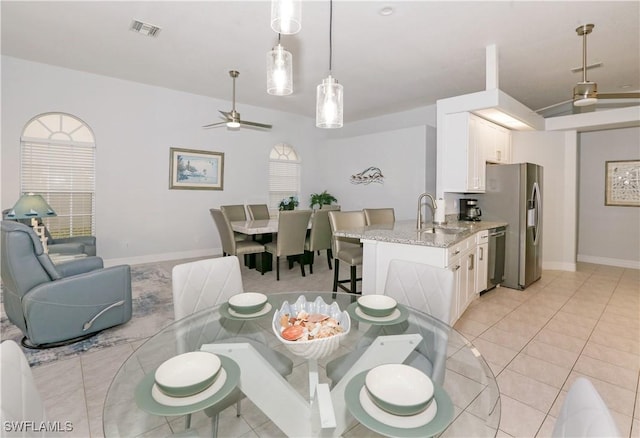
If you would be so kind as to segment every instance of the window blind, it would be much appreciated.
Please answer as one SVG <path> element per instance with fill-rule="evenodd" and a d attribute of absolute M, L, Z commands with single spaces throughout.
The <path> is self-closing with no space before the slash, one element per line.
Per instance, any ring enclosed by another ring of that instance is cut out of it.
<path fill-rule="evenodd" d="M 290 196 L 298 196 L 300 188 L 300 162 L 297 160 L 291 160 L 292 157 L 298 158 L 291 146 L 285 145 L 289 148 L 286 152 L 278 149 L 278 159 L 271 159 L 269 165 L 269 208 L 277 210 L 281 200 Z M 282 148 L 283 144 L 275 146 Z"/>

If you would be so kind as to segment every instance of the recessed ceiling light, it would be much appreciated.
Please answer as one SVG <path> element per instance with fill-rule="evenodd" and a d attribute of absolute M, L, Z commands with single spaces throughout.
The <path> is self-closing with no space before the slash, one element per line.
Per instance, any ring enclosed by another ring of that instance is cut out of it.
<path fill-rule="evenodd" d="M 389 6 L 385 6 L 379 10 L 379 14 L 383 16 L 389 16 L 393 14 L 394 12 L 394 11 L 393 7 Z"/>
<path fill-rule="evenodd" d="M 153 37 L 157 37 L 157 34 L 160 32 L 161 28 L 157 26 L 137 20 L 133 20 L 130 26 L 130 30 L 141 34 L 146 36 Z"/>

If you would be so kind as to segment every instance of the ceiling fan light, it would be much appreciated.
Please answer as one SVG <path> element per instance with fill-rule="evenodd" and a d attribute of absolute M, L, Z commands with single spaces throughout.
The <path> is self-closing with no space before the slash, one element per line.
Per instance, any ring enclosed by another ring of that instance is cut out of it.
<path fill-rule="evenodd" d="M 593 82 L 579 82 L 574 88 L 573 93 L 574 103 L 573 101 L 574 106 L 586 106 L 595 104 L 597 101 L 597 84 Z"/>
<path fill-rule="evenodd" d="M 317 86 L 316 117 L 316 127 L 323 128 L 329 129 L 340 128 L 343 126 L 343 87 L 338 81 L 330 75 L 323 80 L 321 84 Z"/>
<path fill-rule="evenodd" d="M 280 96 L 292 94 L 293 90 L 292 71 L 292 54 L 284 49 L 281 44 L 279 44 L 267 53 L 267 94 Z"/>
<path fill-rule="evenodd" d="M 299 32 L 301 28 L 301 0 L 272 0 L 271 5 L 271 28 L 277 33 L 287 35 L 295 34 Z"/>

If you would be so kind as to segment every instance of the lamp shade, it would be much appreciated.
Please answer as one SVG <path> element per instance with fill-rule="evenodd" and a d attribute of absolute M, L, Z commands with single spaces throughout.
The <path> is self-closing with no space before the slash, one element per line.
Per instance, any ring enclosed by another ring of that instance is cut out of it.
<path fill-rule="evenodd" d="M 6 216 L 9 219 L 25 219 L 58 216 L 55 212 L 44 199 L 41 195 L 30 193 L 24 194 L 21 197 L 11 210 Z"/>
<path fill-rule="evenodd" d="M 299 32 L 301 28 L 301 0 L 272 0 L 271 5 L 271 28 L 277 33 L 286 35 L 295 34 Z"/>
<path fill-rule="evenodd" d="M 330 75 L 323 80 L 321 84 L 317 86 L 316 117 L 316 126 L 320 128 L 325 128 L 329 129 L 336 128 L 341 128 L 343 125 L 343 87 L 338 81 Z"/>
<path fill-rule="evenodd" d="M 285 50 L 281 44 L 279 44 L 267 53 L 267 90 L 268 94 L 281 96 L 292 94 L 293 90 L 292 69 L 292 57 L 291 53 Z"/>

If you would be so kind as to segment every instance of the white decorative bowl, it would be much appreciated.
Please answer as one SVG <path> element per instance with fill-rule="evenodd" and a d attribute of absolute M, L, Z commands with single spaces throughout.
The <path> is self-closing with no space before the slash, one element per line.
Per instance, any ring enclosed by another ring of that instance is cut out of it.
<path fill-rule="evenodd" d="M 195 351 L 178 355 L 162 363 L 157 369 L 155 373 L 155 382 L 159 389 L 166 394 L 173 397 L 184 397 L 193 395 L 198 393 L 210 386 L 215 380 L 221 368 L 221 362 L 219 357 L 212 353 L 201 351 Z"/>
<path fill-rule="evenodd" d="M 258 312 L 263 308 L 267 302 L 267 297 L 265 294 L 252 292 L 245 292 L 243 293 L 237 294 L 231 297 L 228 301 L 229 308 L 240 314 L 250 314 Z"/>
<path fill-rule="evenodd" d="M 397 306 L 397 301 L 393 298 L 386 295 L 374 294 L 360 296 L 357 300 L 358 305 L 365 314 L 375 317 L 383 317 L 388 316 L 393 313 Z"/>
<path fill-rule="evenodd" d="M 274 312 L 272 327 L 276 336 L 285 346 L 290 352 L 298 356 L 308 359 L 318 359 L 327 356 L 337 349 L 341 338 L 349 332 L 351 323 L 349 315 L 347 311 L 341 311 L 336 301 L 330 304 L 325 303 L 321 297 L 317 297 L 314 301 L 307 301 L 304 296 L 300 296 L 295 303 L 290 304 L 287 300 L 283 303 L 279 311 Z M 288 341 L 281 336 L 282 328 L 280 322 L 281 316 L 286 314 L 294 316 L 303 310 L 310 314 L 323 314 L 328 316 L 337 320 L 343 331 L 329 337 L 319 339 L 307 340 Z"/>
<path fill-rule="evenodd" d="M 433 399 L 434 387 L 430 378 L 420 370 L 404 364 L 385 364 L 372 368 L 365 377 L 365 386 L 373 402 L 384 410 L 396 415 L 414 415 L 423 411 L 429 406 Z"/>

